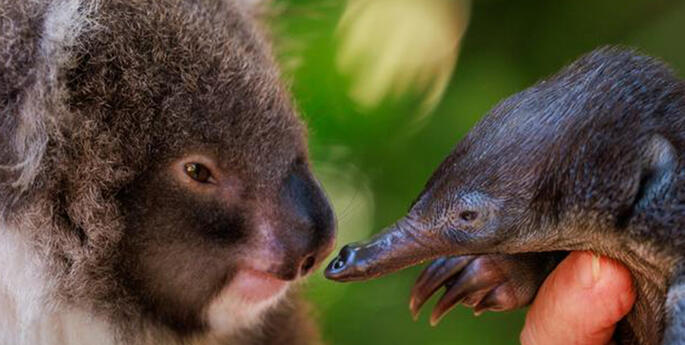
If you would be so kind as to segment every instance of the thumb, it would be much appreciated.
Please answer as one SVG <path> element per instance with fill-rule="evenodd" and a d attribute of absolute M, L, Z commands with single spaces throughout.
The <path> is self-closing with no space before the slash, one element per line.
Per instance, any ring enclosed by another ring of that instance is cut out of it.
<path fill-rule="evenodd" d="M 589 252 L 572 252 L 550 275 L 542 285 L 527 315 L 524 329 L 521 335 L 521 344 L 526 345 L 605 345 L 610 342 L 616 324 L 632 308 L 635 298 L 630 272 L 622 265 L 611 259 L 597 256 Z"/>

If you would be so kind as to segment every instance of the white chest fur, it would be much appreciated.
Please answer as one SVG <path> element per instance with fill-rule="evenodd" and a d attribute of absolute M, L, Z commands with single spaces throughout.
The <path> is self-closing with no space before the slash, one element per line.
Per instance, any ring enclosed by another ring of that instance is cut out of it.
<path fill-rule="evenodd" d="M 113 344 L 113 335 L 105 323 L 81 311 L 59 305 L 48 298 L 52 284 L 46 275 L 43 262 L 16 229 L 0 224 L 0 311 L 0 345 L 46 345 Z"/>

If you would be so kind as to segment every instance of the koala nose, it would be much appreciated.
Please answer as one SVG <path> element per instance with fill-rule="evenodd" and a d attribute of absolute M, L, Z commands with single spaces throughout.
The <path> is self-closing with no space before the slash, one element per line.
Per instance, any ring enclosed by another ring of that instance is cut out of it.
<path fill-rule="evenodd" d="M 308 171 L 295 171 L 288 176 L 285 182 L 283 198 L 290 215 L 293 226 L 290 230 L 293 241 L 295 263 L 300 276 L 307 274 L 330 254 L 334 246 L 335 228 L 335 218 L 331 206 L 322 189 Z"/>

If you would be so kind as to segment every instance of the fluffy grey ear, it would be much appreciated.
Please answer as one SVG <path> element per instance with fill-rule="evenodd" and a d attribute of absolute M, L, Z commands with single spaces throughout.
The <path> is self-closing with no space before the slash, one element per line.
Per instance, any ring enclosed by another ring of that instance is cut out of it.
<path fill-rule="evenodd" d="M 230 0 L 237 4 L 239 6 L 244 8 L 249 12 L 254 13 L 258 13 L 262 12 L 262 9 L 270 2 L 267 0 Z"/>
<path fill-rule="evenodd" d="M 258 6 L 264 2 L 263 0 L 234 0 L 237 2 L 245 6 L 248 6 L 253 7 Z"/>
<path fill-rule="evenodd" d="M 260 18 L 263 17 L 270 3 L 270 0 L 226 0 L 232 2 L 243 9 L 247 13 L 254 17 Z"/>

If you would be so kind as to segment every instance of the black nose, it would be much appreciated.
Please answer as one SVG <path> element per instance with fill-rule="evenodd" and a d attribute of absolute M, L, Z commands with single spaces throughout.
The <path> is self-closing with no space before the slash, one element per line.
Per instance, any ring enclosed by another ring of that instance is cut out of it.
<path fill-rule="evenodd" d="M 327 267 L 325 272 L 325 276 L 329 279 L 335 279 L 345 272 L 348 267 L 354 262 L 355 256 L 355 250 L 347 244 L 340 251 L 338 255 Z"/>
<path fill-rule="evenodd" d="M 289 250 L 289 256 L 294 259 L 292 269 L 297 270 L 299 276 L 303 276 L 311 272 L 333 249 L 335 234 L 335 218 L 331 206 L 322 189 L 314 178 L 307 170 L 295 169 L 285 180 L 282 198 L 284 209 L 289 210 L 284 218 L 288 220 L 289 227 L 287 227 L 288 233 L 281 236 L 287 240 L 280 244 Z"/>

